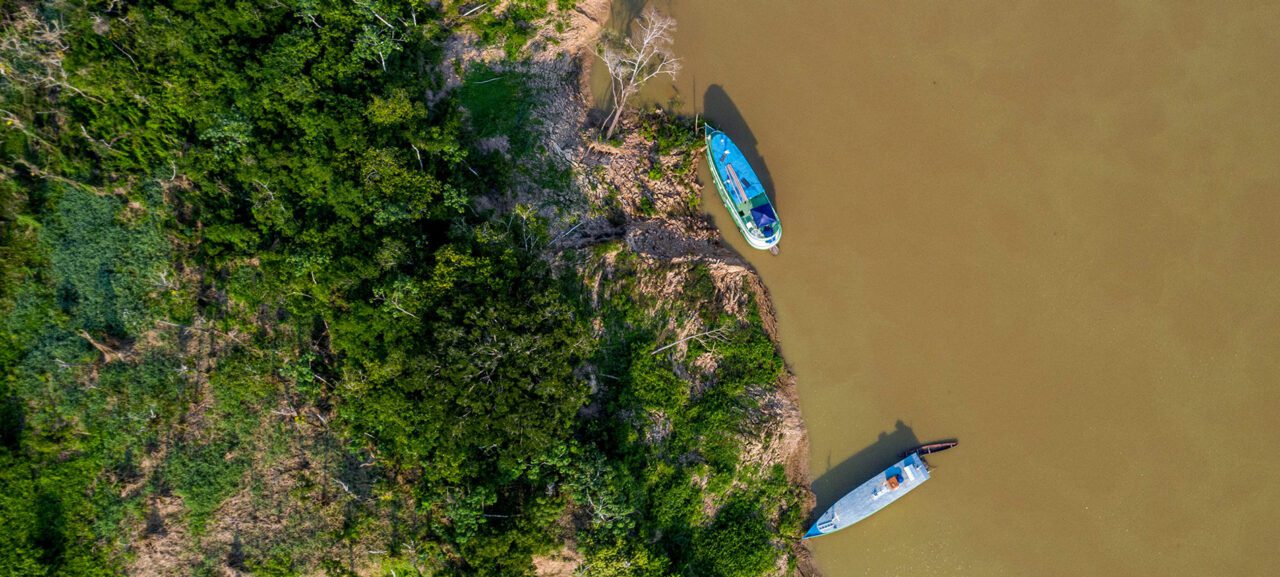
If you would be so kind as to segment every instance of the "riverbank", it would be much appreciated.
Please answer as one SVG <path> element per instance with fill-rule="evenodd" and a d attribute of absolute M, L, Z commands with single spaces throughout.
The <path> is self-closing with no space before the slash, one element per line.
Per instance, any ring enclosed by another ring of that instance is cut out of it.
<path fill-rule="evenodd" d="M 533 184 L 507 199 L 507 210 L 533 206 L 551 225 L 545 258 L 576 270 L 587 283 L 596 312 L 606 314 L 610 293 L 640 304 L 644 315 L 659 320 L 657 329 L 663 352 L 694 396 L 716 378 L 719 359 L 713 343 L 727 318 L 763 329 L 775 351 L 780 349 L 774 308 L 767 288 L 748 261 L 726 244 L 710 216 L 701 210 L 697 170 L 703 145 L 694 121 L 658 109 L 627 116 L 614 142 L 603 142 L 587 88 L 596 42 L 610 13 L 609 0 L 588 0 L 577 4 L 559 35 L 549 27 L 530 43 L 531 58 L 517 69 L 528 74 L 543 96 L 536 113 L 543 147 L 573 169 L 573 197 L 546 202 L 546 191 Z M 800 413 L 794 376 L 784 363 L 774 382 L 754 383 L 745 391 L 753 401 L 747 420 L 751 425 L 738 436 L 738 467 L 782 471 L 787 483 L 798 497 L 799 522 L 805 521 L 815 502 L 809 487 L 808 440 Z M 775 523 L 772 541 L 787 553 L 779 557 L 776 574 L 819 575 L 797 534 L 781 534 L 782 526 Z M 569 548 L 535 561 L 541 575 L 567 575 L 577 568 L 582 557 Z M 583 413 L 588 419 L 601 412 L 603 383 L 611 378 L 592 365 L 585 370 L 597 395 Z M 651 441 L 670 434 L 670 424 L 650 414 L 650 422 L 637 422 Z M 608 340 L 608 327 L 597 317 L 595 337 Z M 706 492 L 706 514 L 713 519 L 716 508 L 715 497 Z"/>

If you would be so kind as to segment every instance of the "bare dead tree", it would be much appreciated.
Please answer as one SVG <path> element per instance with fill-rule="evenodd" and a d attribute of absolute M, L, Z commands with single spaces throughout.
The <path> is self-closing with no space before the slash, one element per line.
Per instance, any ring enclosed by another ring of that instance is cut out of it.
<path fill-rule="evenodd" d="M 605 120 L 606 139 L 611 138 L 624 111 L 626 103 L 648 81 L 657 76 L 666 74 L 674 78 L 682 66 L 671 50 L 672 34 L 676 27 L 675 19 L 659 13 L 655 8 L 649 7 L 640 16 L 632 33 L 620 42 L 604 42 L 598 48 L 597 53 L 605 65 L 611 77 L 611 92 L 614 108 Z"/>

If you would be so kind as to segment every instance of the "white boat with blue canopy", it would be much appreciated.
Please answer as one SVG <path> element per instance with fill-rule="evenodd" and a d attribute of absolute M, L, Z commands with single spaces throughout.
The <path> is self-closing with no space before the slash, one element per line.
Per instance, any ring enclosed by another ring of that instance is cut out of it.
<path fill-rule="evenodd" d="M 832 533 L 852 525 L 879 511 L 921 485 L 930 478 L 929 468 L 917 452 L 913 452 L 900 461 L 856 488 L 844 496 L 822 514 L 803 537 L 810 538 Z"/>
<path fill-rule="evenodd" d="M 704 130 L 708 160 L 717 190 L 726 208 L 749 245 L 759 250 L 771 250 L 778 244 L 781 236 L 781 224 L 762 183 L 740 150 L 726 134 L 706 124 Z"/>

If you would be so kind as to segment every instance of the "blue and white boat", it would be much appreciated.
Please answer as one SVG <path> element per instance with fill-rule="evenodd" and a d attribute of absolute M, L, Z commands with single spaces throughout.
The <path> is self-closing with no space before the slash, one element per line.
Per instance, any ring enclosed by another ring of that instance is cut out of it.
<path fill-rule="evenodd" d="M 810 538 L 832 533 L 859 522 L 887 506 L 922 484 L 930 478 L 929 466 L 922 460 L 918 452 L 912 452 L 900 461 L 874 477 L 868 480 L 843 497 L 822 514 L 803 537 Z"/>
<path fill-rule="evenodd" d="M 772 250 L 781 238 L 781 224 L 762 183 L 739 149 L 726 134 L 706 124 L 704 128 L 707 155 L 716 188 L 730 215 L 750 246 L 762 250 Z"/>

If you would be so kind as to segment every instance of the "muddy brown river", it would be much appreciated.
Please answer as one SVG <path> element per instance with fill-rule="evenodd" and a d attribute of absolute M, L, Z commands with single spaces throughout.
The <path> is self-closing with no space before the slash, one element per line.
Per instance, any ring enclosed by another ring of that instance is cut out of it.
<path fill-rule="evenodd" d="M 769 187 L 785 227 L 778 257 L 748 249 L 709 185 L 702 201 L 734 247 L 758 267 L 776 300 L 785 354 L 799 378 L 801 402 L 811 441 L 811 470 L 820 510 L 919 442 L 956 437 L 960 447 L 932 457 L 933 480 L 862 524 L 809 542 L 826 576 L 1042 575 L 1260 576 L 1280 574 L 1280 207 L 1280 4 L 1273 2 L 1011 2 L 678 1 L 658 5 L 679 19 L 675 48 L 685 67 L 674 85 L 652 86 L 646 96 L 655 101 L 679 94 L 683 111 L 702 115 L 736 139 Z"/>

